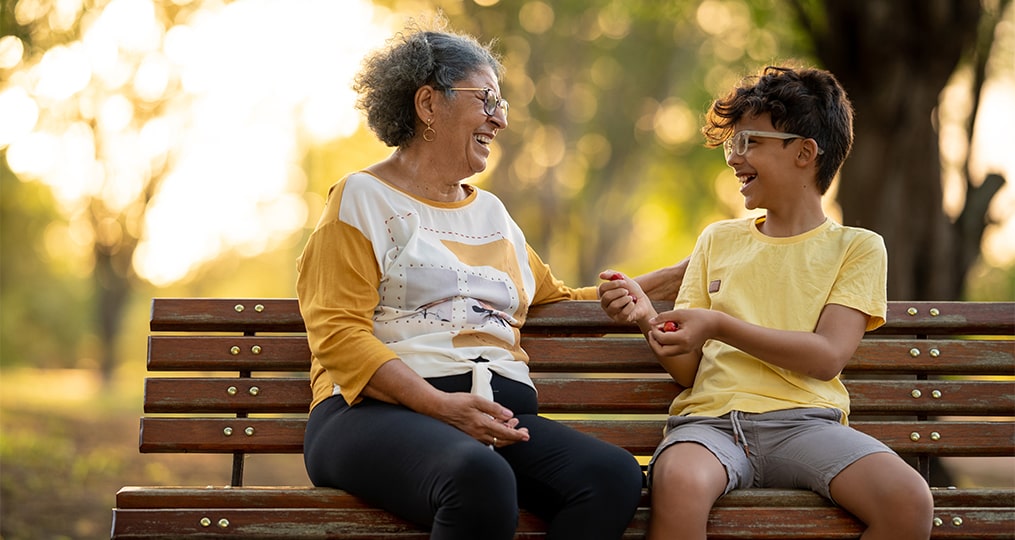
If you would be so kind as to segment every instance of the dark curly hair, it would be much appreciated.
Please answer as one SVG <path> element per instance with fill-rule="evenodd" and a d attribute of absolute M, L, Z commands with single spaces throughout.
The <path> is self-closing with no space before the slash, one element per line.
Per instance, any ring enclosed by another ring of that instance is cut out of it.
<path fill-rule="evenodd" d="M 503 68 L 498 58 L 492 51 L 493 42 L 484 46 L 471 36 L 450 31 L 444 18 L 439 16 L 429 23 L 430 29 L 423 29 L 420 23 L 411 20 L 405 30 L 387 41 L 384 47 L 368 55 L 354 81 L 353 89 L 358 93 L 357 107 L 365 112 L 369 128 L 389 147 L 406 146 L 414 136 L 417 126 L 414 100 L 417 89 L 427 84 L 450 95 L 450 88 L 482 66 L 490 66 L 498 78 L 503 74 Z"/>
<path fill-rule="evenodd" d="M 767 66 L 760 75 L 746 78 L 726 96 L 715 101 L 708 112 L 702 131 L 706 139 L 706 146 L 716 147 L 732 136 L 735 124 L 747 116 L 770 114 L 772 124 L 776 129 L 801 135 L 815 140 L 824 153 L 818 156 L 817 182 L 820 192 L 824 194 L 851 150 L 853 141 L 853 109 L 844 89 L 833 75 L 827 71 L 809 68 L 797 69 L 785 67 Z"/>

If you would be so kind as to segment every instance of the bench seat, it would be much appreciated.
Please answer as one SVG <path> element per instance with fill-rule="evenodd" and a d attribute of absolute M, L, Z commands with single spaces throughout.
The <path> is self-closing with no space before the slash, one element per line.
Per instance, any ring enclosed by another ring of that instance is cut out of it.
<path fill-rule="evenodd" d="M 356 497 L 337 489 L 305 487 L 281 487 L 275 488 L 241 487 L 202 488 L 170 487 L 146 488 L 135 487 L 122 489 L 117 495 L 117 507 L 131 509 L 119 513 L 121 538 L 156 539 L 159 531 L 173 531 L 166 538 L 200 534 L 204 531 L 222 528 L 230 530 L 232 535 L 253 538 L 278 538 L 277 528 L 288 522 L 295 522 L 305 535 L 291 538 L 412 538 L 427 539 L 428 535 L 390 514 L 373 508 Z M 848 514 L 813 492 L 803 490 L 750 489 L 734 491 L 718 501 L 710 519 L 710 539 L 766 538 L 857 538 L 862 531 L 861 526 Z M 935 501 L 935 517 L 943 521 L 934 538 L 973 538 L 961 526 L 973 521 L 979 530 L 975 538 L 1003 537 L 1012 533 L 1010 526 L 1015 518 L 1015 496 L 1009 489 L 937 489 L 933 490 Z M 538 518 L 524 512 L 519 527 L 520 538 L 541 538 L 544 525 Z M 642 529 L 647 521 L 648 496 L 646 492 L 634 524 Z M 829 529 L 840 530 L 840 535 L 829 536 Z M 638 538 L 638 532 L 632 532 L 631 537 Z"/>
<path fill-rule="evenodd" d="M 428 533 L 341 490 L 303 486 L 243 487 L 246 454 L 300 454 L 310 394 L 307 376 L 310 355 L 295 299 L 158 298 L 153 301 L 143 416 L 140 422 L 140 452 L 232 454 L 231 486 L 197 487 L 177 486 L 123 487 L 116 495 L 111 538 L 268 538 L 277 539 L 428 538 Z M 1015 457 L 1015 302 L 890 302 L 888 324 L 866 336 L 842 375 L 852 399 L 851 425 L 882 440 L 913 463 L 930 483 L 932 462 L 939 457 Z M 635 326 L 615 324 L 602 313 L 597 302 L 566 302 L 532 308 L 522 338 L 539 393 L 541 413 L 627 449 L 644 464 L 661 438 L 667 408 L 678 389 L 656 361 Z M 864 525 L 812 491 L 750 488 L 733 492 L 718 501 L 709 519 L 709 538 L 805 539 L 858 538 Z M 1015 486 L 995 488 L 932 486 L 935 503 L 933 538 L 1015 539 Z M 522 511 L 517 538 L 544 538 L 545 523 Z M 643 538 L 651 502 L 647 492 L 625 538 Z"/>

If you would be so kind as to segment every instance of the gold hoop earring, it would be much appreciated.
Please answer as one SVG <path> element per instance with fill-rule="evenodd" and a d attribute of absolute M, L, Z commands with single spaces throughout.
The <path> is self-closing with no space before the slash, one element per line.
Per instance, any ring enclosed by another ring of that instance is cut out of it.
<path fill-rule="evenodd" d="M 430 142 L 434 141 L 436 132 L 431 126 L 433 119 L 428 119 L 426 122 L 426 127 L 424 131 L 422 136 L 425 141 Z"/>

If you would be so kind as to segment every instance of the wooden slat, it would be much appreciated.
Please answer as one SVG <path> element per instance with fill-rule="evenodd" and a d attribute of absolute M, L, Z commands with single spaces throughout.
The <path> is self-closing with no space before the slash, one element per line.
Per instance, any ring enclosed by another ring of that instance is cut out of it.
<path fill-rule="evenodd" d="M 1015 375 L 1015 340 L 975 340 L 937 339 L 933 340 L 885 338 L 863 340 L 843 372 L 848 374 L 862 372 L 982 375 Z M 664 372 L 643 337 L 552 337 L 524 336 L 521 344 L 531 357 L 530 366 L 533 371 L 562 372 Z"/>
<path fill-rule="evenodd" d="M 302 417 L 284 418 L 179 418 L 143 417 L 141 421 L 140 452 L 147 453 L 203 452 L 208 453 L 301 453 L 306 420 Z M 983 421 L 925 421 L 918 424 L 902 421 L 864 421 L 852 423 L 856 428 L 878 438 L 900 453 L 948 456 L 1011 456 L 1015 447 L 1015 427 L 1010 423 Z M 629 420 L 590 419 L 586 420 L 561 420 L 564 424 L 622 447 L 637 455 L 650 455 L 662 437 L 662 423 L 657 420 Z M 253 428 L 253 435 L 245 435 L 246 428 Z M 232 429 L 232 435 L 224 435 L 226 428 Z M 920 436 L 918 440 L 911 438 L 914 432 Z M 933 433 L 939 433 L 939 438 L 935 441 Z"/>
<path fill-rule="evenodd" d="M 243 298 L 232 299 L 216 298 L 155 298 L 152 302 L 150 322 L 150 330 L 155 331 L 183 332 L 187 331 L 220 332 L 304 332 L 305 328 L 296 300 L 292 298 L 280 298 L 276 299 L 262 298 L 255 299 Z"/>
<path fill-rule="evenodd" d="M 242 370 L 257 371 L 309 371 L 311 354 L 305 335 L 293 336 L 208 336 L 198 335 L 176 336 L 157 335 L 148 337 L 148 371 L 238 371 Z"/>
<path fill-rule="evenodd" d="M 1015 333 L 1015 302 L 913 302 L 889 301 L 886 325 L 874 333 L 883 335 L 898 334 L 957 335 L 1010 335 Z M 560 327 L 604 332 L 635 331 L 622 325 L 611 324 L 596 301 L 578 301 L 532 307 L 526 326 L 532 326 L 532 333 L 560 333 Z M 664 311 L 672 307 L 662 302 L 654 302 L 657 311 Z M 909 309 L 916 309 L 915 316 L 908 313 Z M 931 313 L 936 309 L 937 315 Z"/>
<path fill-rule="evenodd" d="M 149 413 L 228 413 L 232 414 L 267 413 L 308 413 L 312 397 L 310 385 L 307 378 L 264 378 L 260 379 L 244 378 L 146 378 L 145 383 L 144 412 Z"/>
<path fill-rule="evenodd" d="M 141 417 L 139 450 L 143 453 L 182 453 L 191 452 L 214 453 L 301 453 L 306 422 L 305 415 L 291 418 L 163 418 Z M 249 427 L 252 431 L 249 436 L 246 431 Z"/>
<path fill-rule="evenodd" d="M 116 506 L 124 508 L 146 509 L 169 508 L 329 508 L 354 509 L 371 508 L 370 504 L 340 489 L 303 486 L 263 487 L 227 487 L 129 486 L 120 489 L 116 495 Z M 809 490 L 797 489 L 754 488 L 735 490 L 718 500 L 715 507 L 828 507 L 835 506 L 829 500 Z M 1015 491 L 999 488 L 955 489 L 950 488 L 931 488 L 936 507 L 1004 507 L 1015 506 Z M 641 506 L 649 505 L 648 490 L 643 490 Z"/>
<path fill-rule="evenodd" d="M 863 339 L 843 372 L 847 374 L 865 372 L 938 374 L 946 375 L 1015 375 L 1015 341 L 1009 339 L 983 340 L 937 339 L 918 340 L 893 338 L 889 339 Z"/>
<path fill-rule="evenodd" d="M 925 421 L 914 427 L 914 422 L 900 421 L 859 421 L 851 424 L 857 429 L 877 438 L 898 452 L 906 455 L 921 454 L 944 456 L 1009 456 L 1015 454 L 1015 427 L 1010 423 L 984 421 L 974 422 L 955 422 Z M 648 421 L 626 421 L 574 420 L 564 422 L 579 430 L 622 447 L 637 455 L 647 455 L 652 453 L 662 437 L 662 430 L 658 422 Z M 912 439 L 914 432 L 921 437 L 917 440 Z M 939 438 L 935 441 L 933 433 L 937 433 Z"/>
<path fill-rule="evenodd" d="M 978 415 L 1015 416 L 1015 380 L 986 381 L 982 380 L 934 380 L 930 381 L 866 380 L 847 380 L 843 381 L 850 394 L 851 414 L 921 414 L 933 416 Z"/>
<path fill-rule="evenodd" d="M 300 332 L 305 330 L 296 299 L 155 298 L 152 303 L 150 327 L 152 331 L 217 331 Z M 950 335 L 963 334 L 1008 335 L 1015 333 L 1015 302 L 909 302 L 889 301 L 887 324 L 875 333 L 882 334 L 911 334 Z M 559 334 L 562 327 L 574 332 L 602 333 L 621 332 L 637 332 L 635 326 L 616 324 L 603 313 L 597 301 L 572 301 L 532 307 L 526 325 L 531 333 Z M 666 302 L 655 302 L 658 311 L 669 309 Z M 908 315 L 908 309 L 916 309 L 916 315 Z M 243 306 L 242 311 L 237 311 L 235 306 Z M 264 307 L 260 310 L 255 309 L 257 305 Z M 932 310 L 937 310 L 937 315 L 932 315 Z"/>
<path fill-rule="evenodd" d="M 113 537 L 118 538 L 168 538 L 171 530 L 173 538 L 216 534 L 254 538 L 327 538 L 339 534 L 344 538 L 427 538 L 426 533 L 403 520 L 365 505 L 357 498 L 338 490 L 318 488 L 281 488 L 277 489 L 231 488 L 196 489 L 176 488 L 125 488 L 118 493 L 113 522 Z M 710 513 L 709 538 L 817 538 L 854 538 L 863 529 L 854 518 L 815 494 L 806 490 L 738 490 L 719 500 Z M 1011 538 L 1015 516 L 1002 495 L 988 491 L 934 490 L 935 514 L 944 524 L 934 528 L 932 538 L 971 538 L 992 539 Z M 519 538 L 542 538 L 543 522 L 523 511 L 519 521 Z M 642 504 L 625 537 L 642 538 L 647 520 L 647 508 Z M 955 517 L 962 518 L 962 526 L 951 525 Z M 203 517 L 210 521 L 208 528 L 201 525 Z M 218 525 L 221 519 L 229 520 L 225 527 Z M 976 505 L 974 499 L 988 503 Z"/>
<path fill-rule="evenodd" d="M 308 380 L 304 378 L 150 378 L 145 381 L 144 412 L 149 413 L 278 413 L 307 412 L 312 398 Z M 851 396 L 851 412 L 865 414 L 980 415 L 1015 416 L 1015 381 L 955 380 L 920 381 L 880 380 L 846 380 L 845 384 Z M 574 378 L 557 377 L 537 378 L 535 382 L 540 396 L 540 411 L 544 413 L 602 413 L 631 414 L 636 413 L 665 414 L 680 387 L 669 378 Z"/>
<path fill-rule="evenodd" d="M 261 509 L 153 510 L 115 509 L 113 523 L 113 538 L 149 540 L 185 538 L 236 537 L 255 539 L 405 539 L 427 540 L 429 534 L 382 510 L 290 509 L 265 508 Z M 855 539 L 865 529 L 860 522 L 840 508 L 777 508 L 715 507 L 709 516 L 708 537 L 714 540 L 770 540 L 787 538 L 820 540 Z M 974 539 L 979 540 L 1010 539 L 1014 513 L 1010 510 L 992 508 L 943 508 L 935 515 L 945 523 L 932 530 L 932 539 Z M 521 514 L 515 539 L 545 538 L 543 521 L 527 513 Z M 623 538 L 643 538 L 649 510 L 640 508 Z M 961 526 L 953 526 L 950 521 L 956 517 L 962 517 Z M 207 526 L 201 526 L 202 519 L 211 523 Z"/>
<path fill-rule="evenodd" d="M 149 337 L 148 367 L 149 371 L 308 371 L 310 362 L 310 352 L 305 336 L 176 336 L 157 335 Z M 846 368 L 845 373 L 868 372 L 984 375 L 1010 375 L 1015 373 L 1015 340 L 925 340 L 888 338 L 863 340 Z M 600 372 L 663 373 L 662 369 L 642 337 L 541 337 L 525 336 L 521 345 L 531 355 L 530 368 L 535 372 Z"/>
<path fill-rule="evenodd" d="M 880 334 L 977 335 L 1012 335 L 1015 331 L 1015 302 L 961 302 L 957 301 L 937 302 L 909 302 L 889 301 L 885 327 L 875 332 Z M 908 314 L 911 309 L 916 311 L 915 315 Z"/>

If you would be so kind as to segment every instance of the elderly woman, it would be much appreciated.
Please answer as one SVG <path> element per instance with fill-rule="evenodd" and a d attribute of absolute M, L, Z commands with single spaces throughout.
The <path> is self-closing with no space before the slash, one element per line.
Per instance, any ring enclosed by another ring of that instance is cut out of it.
<path fill-rule="evenodd" d="M 297 290 L 312 353 L 313 400 L 305 438 L 305 463 L 313 484 L 341 488 L 432 531 L 432 538 L 497 539 L 514 537 L 520 506 L 546 519 L 551 538 L 620 538 L 639 501 L 643 477 L 637 461 L 626 451 L 537 415 L 537 397 L 518 338 L 529 306 L 571 299 L 597 299 L 595 287 L 571 289 L 559 281 L 526 242 L 522 232 L 496 197 L 462 181 L 486 168 L 492 141 L 508 124 L 508 105 L 497 83 L 502 67 L 488 48 L 461 34 L 410 28 L 367 58 L 355 84 L 370 127 L 394 152 L 384 160 L 345 177 L 331 188 L 327 205 L 299 260 Z M 673 296 L 684 266 L 678 265 L 636 278 L 656 296 Z"/>

